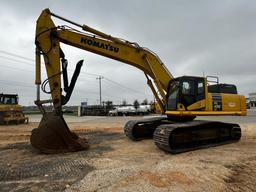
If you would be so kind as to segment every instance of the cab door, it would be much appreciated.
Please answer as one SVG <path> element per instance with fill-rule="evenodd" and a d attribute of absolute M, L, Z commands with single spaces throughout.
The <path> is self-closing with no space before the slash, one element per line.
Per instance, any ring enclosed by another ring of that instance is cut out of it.
<path fill-rule="evenodd" d="M 198 101 L 203 100 L 205 97 L 205 85 L 204 78 L 198 77 L 188 77 L 184 76 L 186 77 L 181 78 L 180 83 L 180 92 L 179 103 L 183 105 L 185 108 L 186 111 L 187 109 L 187 107 L 197 102 Z"/>

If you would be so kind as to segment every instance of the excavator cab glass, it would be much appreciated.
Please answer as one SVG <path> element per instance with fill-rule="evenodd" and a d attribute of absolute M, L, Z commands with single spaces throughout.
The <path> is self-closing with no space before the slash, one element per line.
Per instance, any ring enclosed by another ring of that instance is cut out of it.
<path fill-rule="evenodd" d="M 205 98 L 205 82 L 203 77 L 181 76 L 183 77 L 176 78 L 170 81 L 169 86 L 169 88 L 167 96 L 167 110 L 177 110 L 177 108 L 178 104 L 182 104 L 185 108 L 187 111 L 187 107 L 198 101 L 199 101 Z"/>
<path fill-rule="evenodd" d="M 18 104 L 18 95 L 4 94 L 0 94 L 0 103 L 5 104 L 11 105 L 15 105 Z"/>
<path fill-rule="evenodd" d="M 179 90 L 180 84 L 178 80 L 179 79 L 172 79 L 174 80 L 170 81 L 169 88 L 167 96 L 167 110 L 176 110 L 177 106 L 177 104 L 179 96 Z"/>

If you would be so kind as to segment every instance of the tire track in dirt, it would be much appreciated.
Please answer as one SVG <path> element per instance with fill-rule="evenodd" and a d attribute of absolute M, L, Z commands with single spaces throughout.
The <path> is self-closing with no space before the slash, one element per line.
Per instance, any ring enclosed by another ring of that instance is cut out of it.
<path fill-rule="evenodd" d="M 227 191 L 232 191 L 236 192 L 245 191 L 255 191 L 256 189 L 256 182 L 255 184 L 256 178 L 256 156 L 255 156 L 245 159 L 244 159 L 239 163 L 232 165 L 226 165 L 225 167 L 229 169 L 230 169 L 232 174 L 226 179 L 225 179 Z"/>

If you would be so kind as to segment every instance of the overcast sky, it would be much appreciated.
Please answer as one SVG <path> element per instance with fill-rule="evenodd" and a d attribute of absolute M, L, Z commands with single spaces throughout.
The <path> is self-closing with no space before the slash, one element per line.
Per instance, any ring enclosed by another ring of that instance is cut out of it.
<path fill-rule="evenodd" d="M 48 1 L 44 0 L 40 1 L 30 0 L 25 1 L 17 0 L 0 1 L 0 23 L 1 29 L 0 42 L 0 92 L 9 93 L 18 93 L 20 97 L 20 103 L 24 105 L 32 105 L 35 98 L 36 89 L 34 85 L 34 36 L 37 18 L 43 9 L 50 8 L 52 12 L 79 23 L 88 25 L 109 34 L 135 42 L 141 46 L 146 47 L 157 53 L 170 71 L 175 77 L 183 75 L 214 75 L 219 76 L 221 82 L 236 84 L 240 94 L 246 95 L 251 92 L 256 92 L 256 27 L 255 23 L 256 13 L 256 0 L 217 0 L 213 1 L 199 0 L 179 0 L 175 1 L 169 0 L 132 0 L 126 1 L 114 0 L 74 1 L 62 0 Z M 82 101 L 87 101 L 91 104 L 99 103 L 99 86 L 94 73 L 106 77 L 102 81 L 102 92 L 103 100 L 110 100 L 120 104 L 124 99 L 131 103 L 136 99 L 140 101 L 145 99 L 152 100 L 153 96 L 147 85 L 144 73 L 131 66 L 69 46 L 63 46 L 69 65 L 70 69 L 74 69 L 77 60 L 84 59 L 84 65 L 76 87 L 69 103 L 71 105 L 78 105 Z M 8 54 L 10 52 L 30 59 L 25 59 Z M 57 24 L 67 24 L 54 19 Z M 50 98 L 47 94 L 44 98 Z"/>

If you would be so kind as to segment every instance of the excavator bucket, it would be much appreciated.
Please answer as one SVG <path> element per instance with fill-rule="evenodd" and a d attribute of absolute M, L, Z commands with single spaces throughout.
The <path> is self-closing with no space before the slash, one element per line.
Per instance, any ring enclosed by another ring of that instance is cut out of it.
<path fill-rule="evenodd" d="M 50 113 L 45 113 L 42 118 L 38 128 L 33 129 L 32 132 L 30 139 L 31 143 L 31 145 L 43 153 L 50 154 L 59 153 L 72 152 L 84 150 L 90 148 L 86 139 L 79 138 L 75 133 L 70 131 L 62 115 L 57 115 L 53 112 Z"/>

